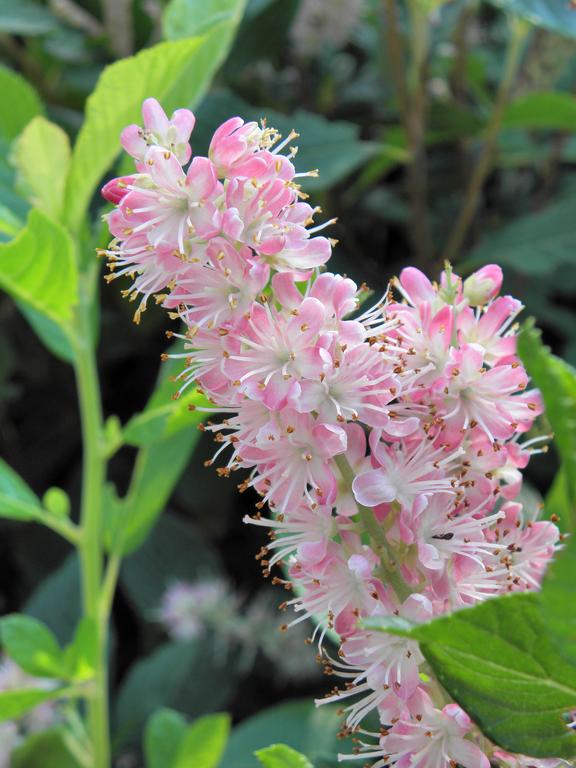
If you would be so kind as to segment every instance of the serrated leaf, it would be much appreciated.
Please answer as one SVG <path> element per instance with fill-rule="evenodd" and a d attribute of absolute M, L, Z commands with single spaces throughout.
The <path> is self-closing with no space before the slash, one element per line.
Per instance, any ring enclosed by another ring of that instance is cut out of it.
<path fill-rule="evenodd" d="M 488 0 L 494 5 L 524 19 L 535 26 L 544 28 L 568 37 L 576 37 L 576 12 L 569 2 L 564 2 L 560 0 L 517 0 Z"/>
<path fill-rule="evenodd" d="M 11 691 L 0 692 L 0 722 L 4 721 L 17 719 L 44 702 L 57 699 L 61 696 L 64 688 L 55 688 L 51 690 L 30 688 Z"/>
<path fill-rule="evenodd" d="M 576 126 L 576 98 L 570 93 L 558 91 L 549 91 L 547 92 L 532 92 L 522 96 L 506 106 L 502 121 L 502 128 L 506 129 L 515 128 L 530 130 L 538 129 L 555 130 L 565 130 L 573 133 Z"/>
<path fill-rule="evenodd" d="M 561 658 L 547 633 L 541 614 L 537 595 L 524 593 L 492 599 L 474 607 L 458 611 L 407 631 L 393 630 L 393 634 L 401 634 L 419 641 L 421 649 L 432 667 L 440 683 L 469 714 L 486 736 L 508 751 L 540 757 L 559 757 L 570 758 L 576 756 L 576 734 L 568 728 L 563 718 L 564 714 L 576 707 L 576 668 Z"/>
<path fill-rule="evenodd" d="M 543 345 L 540 332 L 534 326 L 533 321 L 525 324 L 518 338 L 518 352 L 534 384 L 541 392 L 544 402 L 546 416 L 554 432 L 554 444 L 559 454 L 564 480 L 564 489 L 567 495 L 567 507 L 572 513 L 564 522 L 571 530 L 576 530 L 576 370 L 564 361 L 552 354 L 548 348 Z"/>
<path fill-rule="evenodd" d="M 35 310 L 41 313 L 63 328 L 69 327 L 72 319 L 73 309 L 78 300 L 78 275 L 74 257 L 72 240 L 64 228 L 40 211 L 32 209 L 29 215 L 27 225 L 11 242 L 0 245 L 0 287 L 11 295 L 15 300 L 24 302 Z"/>
<path fill-rule="evenodd" d="M 149 719 L 146 726 L 144 741 L 144 748 L 146 760 L 146 768 L 172 768 L 181 742 L 186 731 L 186 720 L 180 713 L 170 709 L 164 708 L 155 712 Z"/>
<path fill-rule="evenodd" d="M 0 635 L 4 652 L 23 669 L 31 675 L 43 677 L 61 677 L 64 670 L 62 650 L 52 632 L 41 622 L 29 616 L 18 614 L 13 614 L 0 619 Z"/>
<path fill-rule="evenodd" d="M 556 645 L 558 652 L 576 666 L 576 617 L 574 575 L 576 567 L 576 536 L 570 535 L 564 550 L 560 552 L 548 567 L 544 581 L 542 590 L 539 595 L 541 609 L 546 627 Z"/>
<path fill-rule="evenodd" d="M 485 236 L 478 246 L 471 252 L 463 265 L 465 271 L 471 270 L 482 264 L 497 263 L 506 268 L 512 268 L 520 273 L 535 277 L 548 275 L 563 264 L 572 262 L 574 254 L 574 204 L 572 199 L 568 198 L 553 204 L 539 212 L 515 219 L 498 230 Z"/>
<path fill-rule="evenodd" d="M 227 743 L 230 731 L 230 716 L 226 714 L 216 714 L 201 717 L 188 727 L 181 742 L 174 762 L 170 768 L 217 768 L 219 764 Z"/>
<path fill-rule="evenodd" d="M 309 760 L 302 754 L 283 744 L 274 744 L 267 748 L 256 751 L 255 754 L 261 764 L 265 768 L 314 768 Z"/>
<path fill-rule="evenodd" d="M 160 43 L 133 56 L 116 62 L 105 69 L 87 103 L 86 118 L 75 145 L 66 192 L 66 218 L 73 232 L 78 229 L 97 185 L 120 151 L 119 135 L 124 126 L 141 120 L 140 112 L 142 101 L 148 97 L 156 97 L 168 112 L 183 106 L 192 106 L 197 103 L 226 54 L 235 20 L 230 19 L 213 26 L 202 35 L 172 42 Z"/>
<path fill-rule="evenodd" d="M 39 116 L 31 120 L 14 144 L 12 160 L 17 169 L 16 190 L 35 207 L 43 211 L 54 220 L 61 218 L 64 193 L 71 152 L 68 135 L 57 125 Z"/>
<path fill-rule="evenodd" d="M 25 78 L 4 66 L 0 66 L 0 93 L 3 103 L 10 106 L 0 111 L 0 135 L 7 140 L 11 140 L 17 137 L 26 126 L 30 120 L 39 115 L 43 114 L 44 109 L 38 94 Z"/>

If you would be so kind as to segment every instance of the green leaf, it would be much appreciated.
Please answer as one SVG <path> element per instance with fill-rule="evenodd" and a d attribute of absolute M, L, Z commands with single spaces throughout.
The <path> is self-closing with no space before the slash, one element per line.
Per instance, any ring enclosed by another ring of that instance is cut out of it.
<path fill-rule="evenodd" d="M 134 741 L 152 713 L 161 707 L 171 707 L 191 717 L 195 717 L 226 705 L 234 692 L 236 680 L 230 668 L 215 656 L 213 641 L 199 639 L 191 642 L 165 644 L 148 656 L 136 662 L 128 673 L 118 695 L 115 716 L 117 727 L 117 740 L 122 743 L 128 739 Z"/>
<path fill-rule="evenodd" d="M 327 705 L 316 709 L 309 699 L 301 701 L 293 701 L 270 708 L 246 720 L 234 728 L 221 765 L 233 768 L 254 768 L 254 752 L 267 746 L 272 742 L 284 743 L 308 756 L 312 763 L 322 766 L 337 764 L 337 754 L 346 750 L 347 744 L 338 739 L 341 722 L 337 707 Z"/>
<path fill-rule="evenodd" d="M 60 688 L 56 688 L 48 690 L 31 688 L 0 692 L 0 722 L 4 721 L 17 719 L 44 702 L 60 698 L 64 689 Z"/>
<path fill-rule="evenodd" d="M 544 28 L 568 37 L 576 37 L 576 12 L 569 3 L 560 0 L 517 0 L 489 0 L 492 4 L 524 19 L 535 26 Z"/>
<path fill-rule="evenodd" d="M 174 399 L 179 386 L 172 378 L 182 371 L 183 363 L 181 359 L 170 359 L 162 364 L 158 383 L 144 410 L 130 419 L 123 429 L 124 441 L 130 445 L 143 446 L 162 440 L 183 430 L 197 431 L 197 426 L 206 416 L 204 412 L 193 410 L 199 406 L 210 406 L 209 402 L 192 388 L 185 391 L 181 397 Z M 169 349 L 169 355 L 183 352 L 182 344 L 178 344 Z"/>
<path fill-rule="evenodd" d="M 85 617 L 79 623 L 71 643 L 65 650 L 65 662 L 69 678 L 75 682 L 84 682 L 93 679 L 98 659 L 97 627 L 93 618 Z"/>
<path fill-rule="evenodd" d="M 171 768 L 217 768 L 221 759 L 229 737 L 230 729 L 230 716 L 226 714 L 216 714 L 201 717 L 188 727 Z"/>
<path fill-rule="evenodd" d="M 29 214 L 27 226 L 11 242 L 0 245 L 0 287 L 6 291 L 16 300 L 22 301 L 63 328 L 69 327 L 72 319 L 72 310 L 78 299 L 78 275 L 74 257 L 72 241 L 66 230 L 40 211 L 32 209 Z"/>
<path fill-rule="evenodd" d="M 42 509 L 39 500 L 18 474 L 7 465 L 4 461 L 0 458 L 0 517 L 24 521 L 30 521 L 42 515 Z"/>
<path fill-rule="evenodd" d="M 167 379 L 175 365 L 173 360 L 169 365 L 161 369 L 159 383 L 144 412 L 129 422 L 124 433 L 124 440 L 142 446 L 138 454 L 129 491 L 125 499 L 107 498 L 106 505 L 108 519 L 106 529 L 107 542 L 110 547 L 121 535 L 125 553 L 129 553 L 141 545 L 163 510 L 200 437 L 200 433 L 195 425 L 201 420 L 201 412 L 188 412 L 188 405 L 199 399 L 195 394 L 184 396 L 182 402 L 171 400 L 175 385 Z"/>
<path fill-rule="evenodd" d="M 202 34 L 216 24 L 223 21 L 232 20 L 234 24 L 227 33 L 231 37 L 234 28 L 240 20 L 244 4 L 234 0 L 170 0 L 164 11 L 162 22 L 163 34 L 167 40 L 177 40 Z"/>
<path fill-rule="evenodd" d="M 158 518 L 164 510 L 175 486 L 189 459 L 198 437 L 196 430 L 182 431 L 171 437 L 140 449 L 136 462 L 133 478 L 128 495 L 111 508 L 112 515 L 108 522 L 107 531 L 108 548 L 113 548 L 115 536 L 121 535 L 123 543 L 123 553 L 127 554 L 137 549 L 146 539 Z"/>
<path fill-rule="evenodd" d="M 271 109 L 251 106 L 226 90 L 210 94 L 204 101 L 198 111 L 198 123 L 195 130 L 196 146 L 207 149 L 210 136 L 216 127 L 232 114 L 238 114 L 247 120 L 259 120 L 265 117 L 268 125 L 277 129 L 286 137 L 293 128 L 299 133 L 299 138 L 293 141 L 299 147 L 295 162 L 297 170 L 303 172 L 318 169 L 319 176 L 298 179 L 306 191 L 327 189 L 345 178 L 370 159 L 383 151 L 380 143 L 360 141 L 358 125 L 342 121 L 329 121 L 323 117 L 300 109 L 288 116 Z"/>
<path fill-rule="evenodd" d="M 23 225 L 22 220 L 15 215 L 11 210 L 4 205 L 0 203 L 0 234 L 7 236 L 6 239 L 10 239 L 22 229 Z"/>
<path fill-rule="evenodd" d="M 189 522 L 165 513 L 158 521 L 151 534 L 140 548 L 125 559 L 121 570 L 121 583 L 131 602 L 137 609 L 142 617 L 149 619 L 158 607 L 165 589 L 175 581 L 194 581 L 200 578 L 217 578 L 222 572 L 222 565 L 218 553 L 197 528 Z"/>
<path fill-rule="evenodd" d="M 0 93 L 3 103 L 10 106 L 0 111 L 0 135 L 7 140 L 11 140 L 17 137 L 30 121 L 35 117 L 43 113 L 43 105 L 35 89 L 20 75 L 4 66 L 0 66 Z M 0 20 L 2 15 L 0 5 Z"/>
<path fill-rule="evenodd" d="M 501 597 L 415 627 L 408 631 L 395 629 L 391 632 L 418 640 L 440 683 L 469 714 L 486 736 L 506 750 L 539 757 L 574 757 L 576 753 L 576 734 L 566 726 L 562 715 L 576 707 L 576 669 L 561 658 L 547 634 L 539 609 L 538 595 L 524 593 Z"/>
<path fill-rule="evenodd" d="M 24 612 L 40 620 L 52 630 L 62 645 L 71 641 L 81 618 L 80 572 L 77 554 L 72 552 L 57 569 L 41 582 L 25 605 Z"/>
<path fill-rule="evenodd" d="M 559 201 L 540 212 L 517 218 L 497 231 L 486 236 L 477 248 L 473 249 L 463 266 L 464 271 L 472 270 L 483 263 L 496 263 L 532 277 L 548 275 L 563 264 L 572 263 L 574 255 L 574 203 L 572 197 Z"/>
<path fill-rule="evenodd" d="M 275 744 L 264 749 L 258 750 L 255 754 L 261 764 L 265 768 L 314 768 L 305 756 L 289 747 L 283 744 Z"/>
<path fill-rule="evenodd" d="M 45 6 L 30 0 L 0 0 L 0 32 L 17 35 L 30 36 L 41 35 L 57 29 L 59 25 L 56 18 Z"/>
<path fill-rule="evenodd" d="M 3 648 L 7 655 L 24 670 L 33 676 L 48 677 L 61 677 L 64 670 L 63 655 L 56 639 L 50 630 L 39 621 L 29 616 L 14 614 L 0 619 L 0 631 Z"/>
<path fill-rule="evenodd" d="M 66 362 L 72 363 L 75 358 L 75 351 L 69 337 L 69 333 L 54 321 L 23 302 L 17 302 L 18 307 L 34 331 L 50 352 L 58 358 Z"/>
<path fill-rule="evenodd" d="M 532 92 L 524 95 L 507 105 L 503 116 L 502 127 L 506 129 L 517 128 L 532 130 L 537 129 L 574 131 L 576 127 L 576 99 L 571 93 L 556 91 L 547 92 Z"/>
<path fill-rule="evenodd" d="M 60 127 L 39 115 L 31 120 L 14 144 L 12 159 L 17 169 L 16 190 L 35 207 L 43 211 L 53 219 L 61 219 L 66 179 L 70 161 L 70 143 L 67 135 Z"/>
<path fill-rule="evenodd" d="M 574 584 L 574 575 L 576 567 L 576 537 L 572 535 L 568 539 L 565 549 L 553 560 L 547 570 L 542 590 L 539 594 L 541 610 L 547 630 L 551 635 L 560 654 L 576 666 L 576 590 Z"/>
<path fill-rule="evenodd" d="M 566 474 L 562 468 L 557 473 L 545 499 L 544 504 L 544 508 L 549 516 L 555 514 L 559 519 L 562 530 L 570 529 L 575 514 L 574 507 L 574 502 L 570 499 L 571 494 L 570 489 L 573 484 L 572 481 L 568 481 Z"/>
<path fill-rule="evenodd" d="M 120 60 L 105 69 L 87 103 L 86 118 L 75 145 L 67 186 L 66 199 L 67 221 L 73 231 L 79 228 L 97 184 L 112 164 L 120 149 L 119 136 L 122 129 L 130 123 L 139 122 L 142 101 L 147 97 L 156 97 L 168 112 L 178 107 L 195 105 L 204 93 L 213 75 L 226 55 L 228 43 L 237 20 L 233 18 L 222 22 L 212 27 L 203 35 L 178 41 L 161 43 L 134 56 Z M 239 1 L 239 10 L 244 5 Z"/>
<path fill-rule="evenodd" d="M 146 768 L 173 768 L 175 758 L 186 731 L 186 720 L 180 713 L 170 709 L 163 708 L 155 712 L 149 719 L 146 726 L 144 741 L 144 748 L 146 760 Z"/>
<path fill-rule="evenodd" d="M 81 768 L 81 764 L 75 759 L 67 746 L 69 736 L 63 726 L 31 734 L 22 745 L 13 751 L 10 757 L 11 761 L 11 768 Z"/>
<path fill-rule="evenodd" d="M 576 370 L 559 358 L 551 354 L 549 349 L 542 344 L 540 331 L 535 328 L 533 321 L 525 324 L 518 338 L 518 352 L 534 384 L 541 392 L 544 402 L 546 416 L 554 432 L 555 439 L 554 443 L 559 453 L 565 482 L 564 487 L 567 494 L 567 505 L 571 512 L 571 516 L 563 522 L 572 530 L 576 530 Z"/>

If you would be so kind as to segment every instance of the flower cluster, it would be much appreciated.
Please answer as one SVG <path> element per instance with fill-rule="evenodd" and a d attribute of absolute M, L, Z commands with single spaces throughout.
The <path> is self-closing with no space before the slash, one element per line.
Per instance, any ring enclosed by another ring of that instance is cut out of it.
<path fill-rule="evenodd" d="M 543 408 L 515 351 L 515 319 L 522 307 L 512 296 L 498 296 L 503 278 L 499 266 L 487 266 L 463 281 L 447 265 L 436 285 L 414 268 L 405 269 L 376 306 L 360 310 L 361 291 L 351 279 L 322 270 L 333 244 L 310 227 L 316 210 L 305 202 L 292 161 L 295 151 L 271 129 L 233 117 L 214 133 L 208 157 L 193 156 L 188 141 L 195 117 L 181 109 L 168 120 L 155 100 L 144 103 L 144 129 L 131 125 L 122 135 L 122 144 L 136 160 L 136 173 L 107 183 L 103 195 L 117 206 L 107 217 L 114 239 L 108 251 L 113 276 L 131 275 L 130 297 L 142 296 L 137 316 L 152 293 L 182 323 L 185 366 L 179 377 L 180 391 L 194 384 L 207 396 L 220 419 L 205 424 L 226 456 L 220 475 L 248 469 L 239 487 L 259 493 L 256 515 L 248 521 L 267 529 L 270 540 L 258 555 L 267 576 L 276 564 L 285 570 L 273 580 L 298 593 L 283 605 L 295 612 L 286 627 L 313 618 L 319 645 L 329 630 L 339 637 L 338 660 L 322 655 L 326 671 L 346 681 L 324 700 L 344 703 L 347 732 L 358 733 L 367 714 L 376 712 L 383 727 L 372 744 L 357 741 L 356 756 L 399 768 L 489 768 L 490 761 L 466 712 L 449 701 L 421 673 L 424 659 L 414 641 L 363 629 L 358 619 L 395 614 L 417 622 L 508 592 L 536 589 L 560 538 L 555 524 L 527 515 L 519 501 L 523 470 L 539 441 L 524 438 Z M 531 766 L 535 761 L 490 752 L 503 765 Z M 266 503 L 272 512 L 270 519 L 260 514 Z"/>

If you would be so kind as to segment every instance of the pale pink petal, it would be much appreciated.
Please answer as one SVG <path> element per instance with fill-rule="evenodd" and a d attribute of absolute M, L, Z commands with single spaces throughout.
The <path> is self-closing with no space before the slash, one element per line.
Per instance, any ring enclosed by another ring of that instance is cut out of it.
<path fill-rule="evenodd" d="M 383 471 L 379 470 L 372 470 L 356 477 L 353 482 L 353 492 L 357 501 L 364 506 L 373 507 L 381 503 L 393 501 L 396 497 L 396 490 L 394 486 L 388 482 Z"/>

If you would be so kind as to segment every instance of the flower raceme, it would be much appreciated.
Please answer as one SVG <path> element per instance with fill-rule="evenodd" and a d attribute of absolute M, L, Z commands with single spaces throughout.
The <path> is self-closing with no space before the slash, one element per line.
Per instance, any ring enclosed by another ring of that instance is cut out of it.
<path fill-rule="evenodd" d="M 321 649 L 325 669 L 345 682 L 325 699 L 343 703 L 347 732 L 358 734 L 369 712 L 380 717 L 381 731 L 356 743 L 354 757 L 400 768 L 488 768 L 490 761 L 522 766 L 525 759 L 488 749 L 465 712 L 442 697 L 421 672 L 423 658 L 415 642 L 364 630 L 359 619 L 397 614 L 419 622 L 506 592 L 536 589 L 561 537 L 553 522 L 533 520 L 518 501 L 523 471 L 539 440 L 525 438 L 543 407 L 516 355 L 515 319 L 522 305 L 510 296 L 498 296 L 503 279 L 499 266 L 488 265 L 463 281 L 447 265 L 438 283 L 431 283 L 419 270 L 407 267 L 375 306 L 360 312 L 362 291 L 348 278 L 323 270 L 335 242 L 319 234 L 325 225 L 312 226 L 318 211 L 305 201 L 294 166 L 293 132 L 283 141 L 274 129 L 233 117 L 216 130 L 207 157 L 194 156 L 188 141 L 195 122 L 192 112 L 177 110 L 169 120 L 155 100 L 147 99 L 143 108 L 144 127 L 130 126 L 123 131 L 122 144 L 135 160 L 136 173 L 108 181 L 102 193 L 115 207 L 107 216 L 113 239 L 107 252 L 112 279 L 125 275 L 132 283 L 125 293 L 138 302 L 137 321 L 151 295 L 184 325 L 183 333 L 171 333 L 185 349 L 177 394 L 194 385 L 209 398 L 214 419 L 202 426 L 216 437 L 220 476 L 247 469 L 239 490 L 253 488 L 260 497 L 252 523 L 268 529 L 270 541 L 258 555 L 266 575 L 278 564 L 284 572 L 273 579 L 299 594 L 282 605 L 294 614 L 285 626 L 313 617 L 320 646 L 329 628 L 338 634 L 341 646 L 336 660 Z M 267 503 L 271 518 L 261 515 Z"/>

